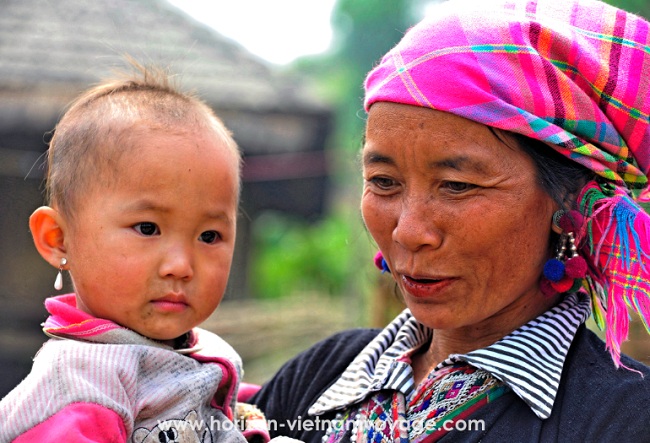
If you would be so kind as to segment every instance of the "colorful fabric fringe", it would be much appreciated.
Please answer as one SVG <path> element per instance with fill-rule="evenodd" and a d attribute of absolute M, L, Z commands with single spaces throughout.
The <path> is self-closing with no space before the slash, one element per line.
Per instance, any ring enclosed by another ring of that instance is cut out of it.
<path fill-rule="evenodd" d="M 606 332 L 606 341 L 615 363 L 620 365 L 620 343 L 626 339 L 629 324 L 628 307 L 640 314 L 647 329 L 650 322 L 650 302 L 648 265 L 650 220 L 627 190 L 637 190 L 637 201 L 649 201 L 648 176 L 650 169 L 650 24 L 641 18 L 595 0 L 492 0 L 476 1 L 450 0 L 436 6 L 426 19 L 408 31 L 400 43 L 388 53 L 366 78 L 366 110 L 375 102 L 386 101 L 442 110 L 491 126 L 541 140 L 565 156 L 595 172 L 606 185 L 590 184 L 580 196 L 579 206 L 589 223 L 580 240 L 585 244 L 591 265 L 586 281 L 594 299 L 594 318 Z"/>
<path fill-rule="evenodd" d="M 627 339 L 629 327 L 628 308 L 638 313 L 644 323 L 646 330 L 650 332 L 650 217 L 622 188 L 609 184 L 599 184 L 593 181 L 584 188 L 578 200 L 581 212 L 587 215 L 587 221 L 578 237 L 578 243 L 584 242 L 585 256 L 591 259 L 588 286 L 592 293 L 594 318 L 601 329 L 606 329 L 606 340 L 607 346 L 616 364 L 620 365 L 620 344 Z"/>

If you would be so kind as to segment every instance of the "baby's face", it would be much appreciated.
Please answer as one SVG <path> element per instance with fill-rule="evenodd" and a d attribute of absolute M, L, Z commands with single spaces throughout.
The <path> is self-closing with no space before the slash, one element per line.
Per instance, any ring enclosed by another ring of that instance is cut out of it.
<path fill-rule="evenodd" d="M 211 131 L 189 130 L 185 133 L 144 130 L 131 138 L 132 148 L 119 158 L 117 176 L 111 178 L 109 188 L 96 187 L 85 196 L 65 239 L 68 262 L 80 309 L 100 318 L 108 319 L 154 339 L 171 340 L 183 334 L 207 318 L 216 308 L 224 293 L 234 250 L 237 206 L 238 162 L 236 155 Z"/>

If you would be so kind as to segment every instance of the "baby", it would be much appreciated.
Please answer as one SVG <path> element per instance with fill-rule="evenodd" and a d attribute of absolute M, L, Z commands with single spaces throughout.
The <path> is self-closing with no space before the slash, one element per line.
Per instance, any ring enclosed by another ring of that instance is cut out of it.
<path fill-rule="evenodd" d="M 0 402 L 0 441 L 121 441 L 167 441 L 228 442 L 247 441 L 233 425 L 235 400 L 241 373 L 240 358 L 230 346 L 214 334 L 197 328 L 217 307 L 225 291 L 234 249 L 239 188 L 240 153 L 228 130 L 205 103 L 174 88 L 162 72 L 138 67 L 139 75 L 106 82 L 87 91 L 76 100 L 58 123 L 48 151 L 47 189 L 49 205 L 36 209 L 29 221 L 36 249 L 46 261 L 60 270 L 54 287 L 62 289 L 61 271 L 69 271 L 75 293 L 46 299 L 45 305 L 50 315 L 43 327 L 50 338 L 37 355 L 30 375 Z"/>

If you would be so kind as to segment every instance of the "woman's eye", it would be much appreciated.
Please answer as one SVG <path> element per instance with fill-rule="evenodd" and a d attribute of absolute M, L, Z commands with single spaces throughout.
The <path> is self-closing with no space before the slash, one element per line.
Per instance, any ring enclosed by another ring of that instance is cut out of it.
<path fill-rule="evenodd" d="M 206 231 L 202 233 L 201 233 L 199 237 L 199 240 L 205 243 L 211 244 L 216 242 L 220 237 L 219 233 L 216 231 Z"/>
<path fill-rule="evenodd" d="M 468 183 L 462 182 L 455 182 L 451 181 L 445 183 L 445 187 L 449 190 L 456 193 L 461 193 L 475 188 L 476 186 Z"/>
<path fill-rule="evenodd" d="M 133 228 L 141 235 L 148 236 L 159 235 L 160 233 L 158 226 L 154 223 L 150 222 L 144 222 L 136 224 Z"/>
<path fill-rule="evenodd" d="M 392 179 L 384 177 L 374 177 L 370 179 L 369 178 L 368 182 L 378 188 L 384 190 L 390 189 L 395 183 L 396 182 Z"/>

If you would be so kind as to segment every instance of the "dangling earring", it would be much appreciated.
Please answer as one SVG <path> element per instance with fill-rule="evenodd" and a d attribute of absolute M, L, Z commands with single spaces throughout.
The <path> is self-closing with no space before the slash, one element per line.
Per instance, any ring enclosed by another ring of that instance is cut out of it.
<path fill-rule="evenodd" d="M 376 267 L 382 271 L 382 273 L 389 272 L 390 272 L 390 270 L 385 259 L 384 259 L 383 255 L 381 251 L 378 251 L 375 256 L 374 259 L 374 263 Z"/>
<path fill-rule="evenodd" d="M 556 254 L 554 258 L 548 260 L 545 265 L 543 272 L 544 278 L 541 283 L 541 288 L 543 293 L 548 296 L 552 296 L 558 293 L 562 293 L 578 289 L 582 284 L 582 279 L 586 278 L 587 264 L 583 257 L 578 255 L 578 249 L 575 243 L 575 232 L 579 230 L 583 223 L 584 219 L 579 212 L 574 210 L 567 212 L 563 210 L 557 210 L 553 216 L 553 224 L 556 229 L 560 231 L 560 239 L 556 249 Z"/>
<path fill-rule="evenodd" d="M 62 274 L 63 268 L 67 263 L 67 259 L 65 258 L 61 258 L 59 269 L 58 273 L 55 280 L 54 287 L 57 290 L 61 290 L 63 287 L 63 278 Z"/>

